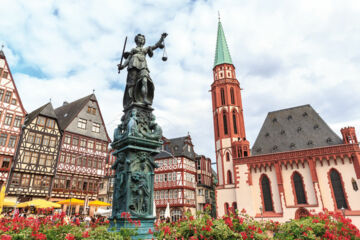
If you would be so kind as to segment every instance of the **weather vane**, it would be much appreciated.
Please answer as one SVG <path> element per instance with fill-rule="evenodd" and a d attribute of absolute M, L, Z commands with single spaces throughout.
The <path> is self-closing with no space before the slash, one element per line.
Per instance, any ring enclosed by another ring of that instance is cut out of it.
<path fill-rule="evenodd" d="M 3 50 L 4 46 L 4 44 L 1 45 L 1 50 Z"/>
<path fill-rule="evenodd" d="M 218 19 L 220 22 L 220 11 L 218 11 Z"/>

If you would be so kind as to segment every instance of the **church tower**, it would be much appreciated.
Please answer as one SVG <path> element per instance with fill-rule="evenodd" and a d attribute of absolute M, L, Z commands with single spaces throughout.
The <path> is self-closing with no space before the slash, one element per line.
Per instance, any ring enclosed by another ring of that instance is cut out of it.
<path fill-rule="evenodd" d="M 221 22 L 219 20 L 218 24 L 217 39 L 215 57 L 213 72 L 214 81 L 211 86 L 213 111 L 214 132 L 215 140 L 216 158 L 218 179 L 217 194 L 223 194 L 228 195 L 227 199 L 233 199 L 225 206 L 217 206 L 219 217 L 226 213 L 228 207 L 232 207 L 236 208 L 236 198 L 235 194 L 236 180 L 236 174 L 234 170 L 233 159 L 240 157 L 245 157 L 250 155 L 249 147 L 249 143 L 246 139 L 240 84 L 236 78 L 235 67 L 232 61 Z"/>

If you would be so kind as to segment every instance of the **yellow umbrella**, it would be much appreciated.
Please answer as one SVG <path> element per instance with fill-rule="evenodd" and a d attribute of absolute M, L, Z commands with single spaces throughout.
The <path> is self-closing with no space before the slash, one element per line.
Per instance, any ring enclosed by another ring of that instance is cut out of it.
<path fill-rule="evenodd" d="M 4 201 L 3 203 L 3 207 L 15 207 L 16 203 L 11 201 Z"/>
<path fill-rule="evenodd" d="M 60 204 L 54 203 L 45 203 L 35 206 L 37 208 L 60 208 L 61 206 Z"/>
<path fill-rule="evenodd" d="M 72 199 L 68 199 L 57 202 L 57 204 L 66 205 L 84 205 L 84 200 L 77 199 L 75 198 L 70 198 Z"/>
<path fill-rule="evenodd" d="M 5 197 L 5 186 L 2 186 L 0 194 L 0 214 L 2 211 Z"/>
<path fill-rule="evenodd" d="M 104 206 L 111 206 L 111 204 L 109 203 L 104 202 L 97 200 L 93 201 L 91 201 L 89 202 L 89 206 L 95 206 L 99 207 Z"/>
<path fill-rule="evenodd" d="M 45 208 L 52 207 L 57 208 L 61 207 L 61 205 L 48 201 L 47 201 L 43 199 L 37 199 L 30 201 L 21 203 L 17 205 L 18 208 L 29 207 L 29 206 L 33 206 L 37 208 Z"/>

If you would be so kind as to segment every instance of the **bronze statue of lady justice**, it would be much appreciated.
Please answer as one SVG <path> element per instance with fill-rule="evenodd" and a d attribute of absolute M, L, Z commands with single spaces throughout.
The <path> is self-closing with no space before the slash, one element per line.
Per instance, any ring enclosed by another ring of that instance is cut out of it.
<path fill-rule="evenodd" d="M 123 55 L 120 64 L 118 64 L 118 68 L 119 72 L 126 67 L 128 71 L 126 87 L 124 94 L 123 103 L 124 109 L 131 105 L 129 104 L 135 103 L 140 105 L 151 106 L 153 101 L 154 93 L 154 85 L 149 74 L 149 70 L 147 66 L 146 55 L 152 58 L 153 54 L 153 50 L 158 48 L 162 49 L 166 46 L 164 44 L 164 40 L 167 36 L 167 33 L 163 33 L 159 41 L 153 46 L 143 47 L 145 43 L 145 36 L 141 34 L 137 34 L 135 38 L 136 47 L 129 52 L 123 52 Z M 163 56 L 163 61 L 166 61 L 167 57 Z M 125 58 L 126 60 L 122 65 L 122 59 Z M 126 39 L 125 42 L 126 45 Z M 124 47 L 125 50 L 125 44 Z"/>

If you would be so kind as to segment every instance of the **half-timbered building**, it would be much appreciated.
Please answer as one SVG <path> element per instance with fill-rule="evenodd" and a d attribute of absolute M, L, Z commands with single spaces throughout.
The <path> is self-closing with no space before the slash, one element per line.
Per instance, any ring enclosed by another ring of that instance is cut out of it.
<path fill-rule="evenodd" d="M 21 127 L 23 123 L 26 112 L 23 106 L 19 95 L 6 58 L 4 52 L 0 49 L 0 187 L 4 184 L 6 184 L 15 153 L 16 146 L 21 132 Z"/>
<path fill-rule="evenodd" d="M 213 197 L 215 191 L 213 179 L 213 171 L 211 165 L 211 159 L 203 155 L 197 155 L 195 159 L 196 159 L 196 169 L 197 173 L 196 178 L 197 183 L 196 192 L 196 204 L 197 204 L 196 208 L 198 211 L 202 211 L 206 205 L 210 205 L 212 210 L 216 208 L 215 202 Z"/>
<path fill-rule="evenodd" d="M 155 161 L 159 167 L 155 171 L 154 194 L 156 209 L 156 214 L 158 218 L 163 218 L 168 203 L 170 207 L 170 215 L 173 220 L 177 220 L 183 216 L 185 212 L 190 211 L 193 215 L 196 210 L 196 169 L 195 154 L 190 135 L 184 137 L 169 139 L 163 138 L 164 143 L 162 151 L 157 155 L 155 157 Z"/>
<path fill-rule="evenodd" d="M 56 109 L 55 110 L 61 128 L 63 132 L 63 136 L 61 144 L 59 160 L 57 168 L 57 172 L 53 186 L 52 200 L 60 200 L 68 198 L 73 198 L 95 200 L 98 196 L 98 190 L 99 184 L 104 176 L 104 166 L 108 152 L 108 146 L 110 139 L 107 133 L 98 102 L 94 94 L 90 95 L 70 103 L 64 102 L 63 106 Z"/>
<path fill-rule="evenodd" d="M 34 198 L 49 198 L 51 194 L 51 188 L 56 172 L 59 148 L 61 140 L 61 133 L 54 110 L 51 103 L 48 103 L 35 110 L 26 116 L 16 153 L 14 161 L 12 165 L 7 191 L 8 196 L 13 196 L 20 202 Z"/>
<path fill-rule="evenodd" d="M 114 163 L 115 163 L 116 157 L 112 154 L 114 150 L 109 149 L 109 153 L 106 159 L 104 171 L 104 176 L 101 183 L 100 182 L 99 189 L 98 198 L 100 201 L 104 201 L 110 203 L 112 203 L 114 190 L 114 182 L 115 172 L 116 171 L 111 168 Z"/>

